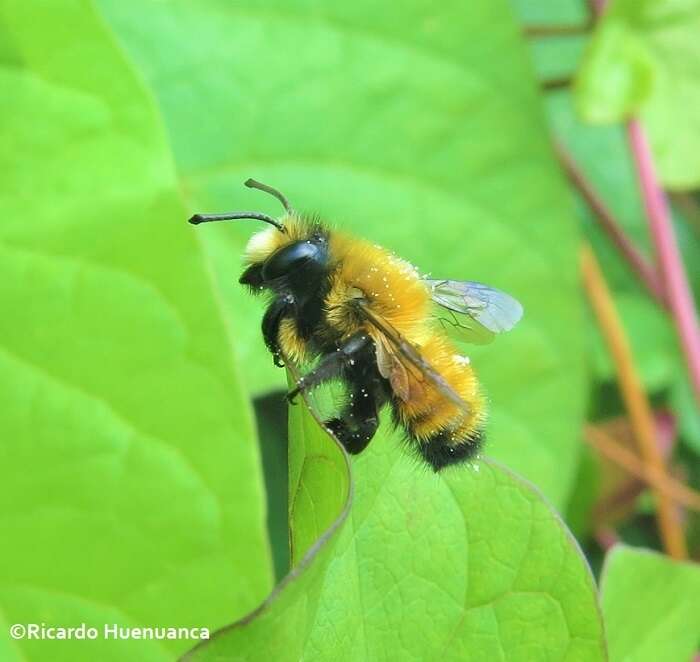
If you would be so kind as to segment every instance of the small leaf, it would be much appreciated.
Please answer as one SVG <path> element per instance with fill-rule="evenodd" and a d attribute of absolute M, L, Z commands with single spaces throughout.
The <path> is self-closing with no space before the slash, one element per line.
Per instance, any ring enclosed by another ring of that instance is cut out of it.
<path fill-rule="evenodd" d="M 586 54 L 577 80 L 576 91 L 577 106 L 586 120 L 592 122 L 617 122 L 638 114 L 648 130 L 663 183 L 672 189 L 688 189 L 698 185 L 700 180 L 700 88 L 697 83 L 700 76 L 700 43 L 697 38 L 700 28 L 700 0 L 613 0 L 599 22 Z"/>
<path fill-rule="evenodd" d="M 700 629 L 700 568 L 695 564 L 677 562 L 665 556 L 649 551 L 617 546 L 607 554 L 602 577 L 602 605 L 608 640 L 608 648 L 611 662 L 657 662 L 661 660 L 690 660 L 697 648 Z"/>
<path fill-rule="evenodd" d="M 291 564 L 295 566 L 349 506 L 351 491 L 348 458 L 335 441 L 329 444 L 329 436 L 319 431 L 319 422 L 309 415 L 302 415 L 305 405 L 300 404 L 302 397 L 298 395 L 296 403 L 290 408 L 289 421 L 289 532 Z M 290 389 L 295 382 L 290 378 L 289 385 Z"/>

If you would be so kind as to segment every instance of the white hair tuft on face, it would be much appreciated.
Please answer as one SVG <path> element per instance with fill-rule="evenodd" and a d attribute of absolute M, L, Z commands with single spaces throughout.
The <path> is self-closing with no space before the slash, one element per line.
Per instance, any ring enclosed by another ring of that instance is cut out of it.
<path fill-rule="evenodd" d="M 274 250 L 277 246 L 278 232 L 275 228 L 267 228 L 256 233 L 251 237 L 246 246 L 245 253 L 247 260 L 252 263 L 264 261 Z"/>

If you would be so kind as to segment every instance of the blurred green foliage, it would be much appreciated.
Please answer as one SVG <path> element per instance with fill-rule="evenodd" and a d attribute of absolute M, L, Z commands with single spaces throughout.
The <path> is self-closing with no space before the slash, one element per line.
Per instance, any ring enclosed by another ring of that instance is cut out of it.
<path fill-rule="evenodd" d="M 602 18 L 591 41 L 577 80 L 577 105 L 583 117 L 590 122 L 618 122 L 634 114 L 640 116 L 648 130 L 662 181 L 668 187 L 674 189 L 690 189 L 700 185 L 700 47 L 700 0 L 614 0 Z"/>

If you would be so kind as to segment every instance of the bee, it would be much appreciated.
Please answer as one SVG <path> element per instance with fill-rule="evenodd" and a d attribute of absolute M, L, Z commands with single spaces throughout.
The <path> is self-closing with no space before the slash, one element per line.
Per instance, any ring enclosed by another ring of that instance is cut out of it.
<path fill-rule="evenodd" d="M 378 245 L 329 228 L 316 217 L 296 212 L 280 191 L 249 178 L 245 185 L 268 193 L 280 201 L 286 213 L 278 220 L 262 213 L 245 211 L 191 216 L 191 224 L 238 219 L 257 219 L 272 226 L 253 235 L 245 250 L 245 268 L 238 281 L 255 294 L 267 294 L 270 300 L 262 321 L 262 335 L 276 365 L 312 366 L 288 394 L 288 400 L 335 379 L 345 384 L 345 398 L 336 415 L 325 420 L 325 425 L 351 455 L 364 451 L 379 426 L 379 411 L 388 404 L 396 424 L 404 429 L 411 447 L 436 471 L 474 457 L 484 439 L 486 400 L 469 359 L 461 354 L 452 338 L 485 340 L 512 328 L 522 316 L 522 306 L 509 295 L 481 283 L 422 277 L 414 266 Z"/>

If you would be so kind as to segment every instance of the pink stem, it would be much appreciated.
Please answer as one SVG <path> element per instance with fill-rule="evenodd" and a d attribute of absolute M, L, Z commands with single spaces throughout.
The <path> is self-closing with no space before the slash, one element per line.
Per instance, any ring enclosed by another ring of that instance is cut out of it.
<path fill-rule="evenodd" d="M 595 531 L 594 536 L 599 545 L 603 548 L 604 551 L 607 551 L 619 542 L 619 538 L 614 529 L 607 527 L 601 527 Z"/>
<path fill-rule="evenodd" d="M 607 0 L 590 0 L 590 5 L 595 17 L 599 17 L 604 11 L 606 7 Z"/>
<path fill-rule="evenodd" d="M 658 265 L 665 287 L 668 303 L 673 315 L 682 348 L 686 358 L 688 370 L 698 403 L 700 401 L 700 332 L 693 297 L 686 276 L 677 243 L 666 199 L 657 181 L 650 149 L 644 132 L 638 120 L 633 119 L 628 122 L 628 135 L 634 158 L 652 237 L 656 249 Z"/>
<path fill-rule="evenodd" d="M 657 441 L 664 458 L 668 459 L 673 448 L 677 432 L 677 426 L 676 419 L 672 412 L 662 409 L 654 411 L 654 416 L 657 434 Z"/>

